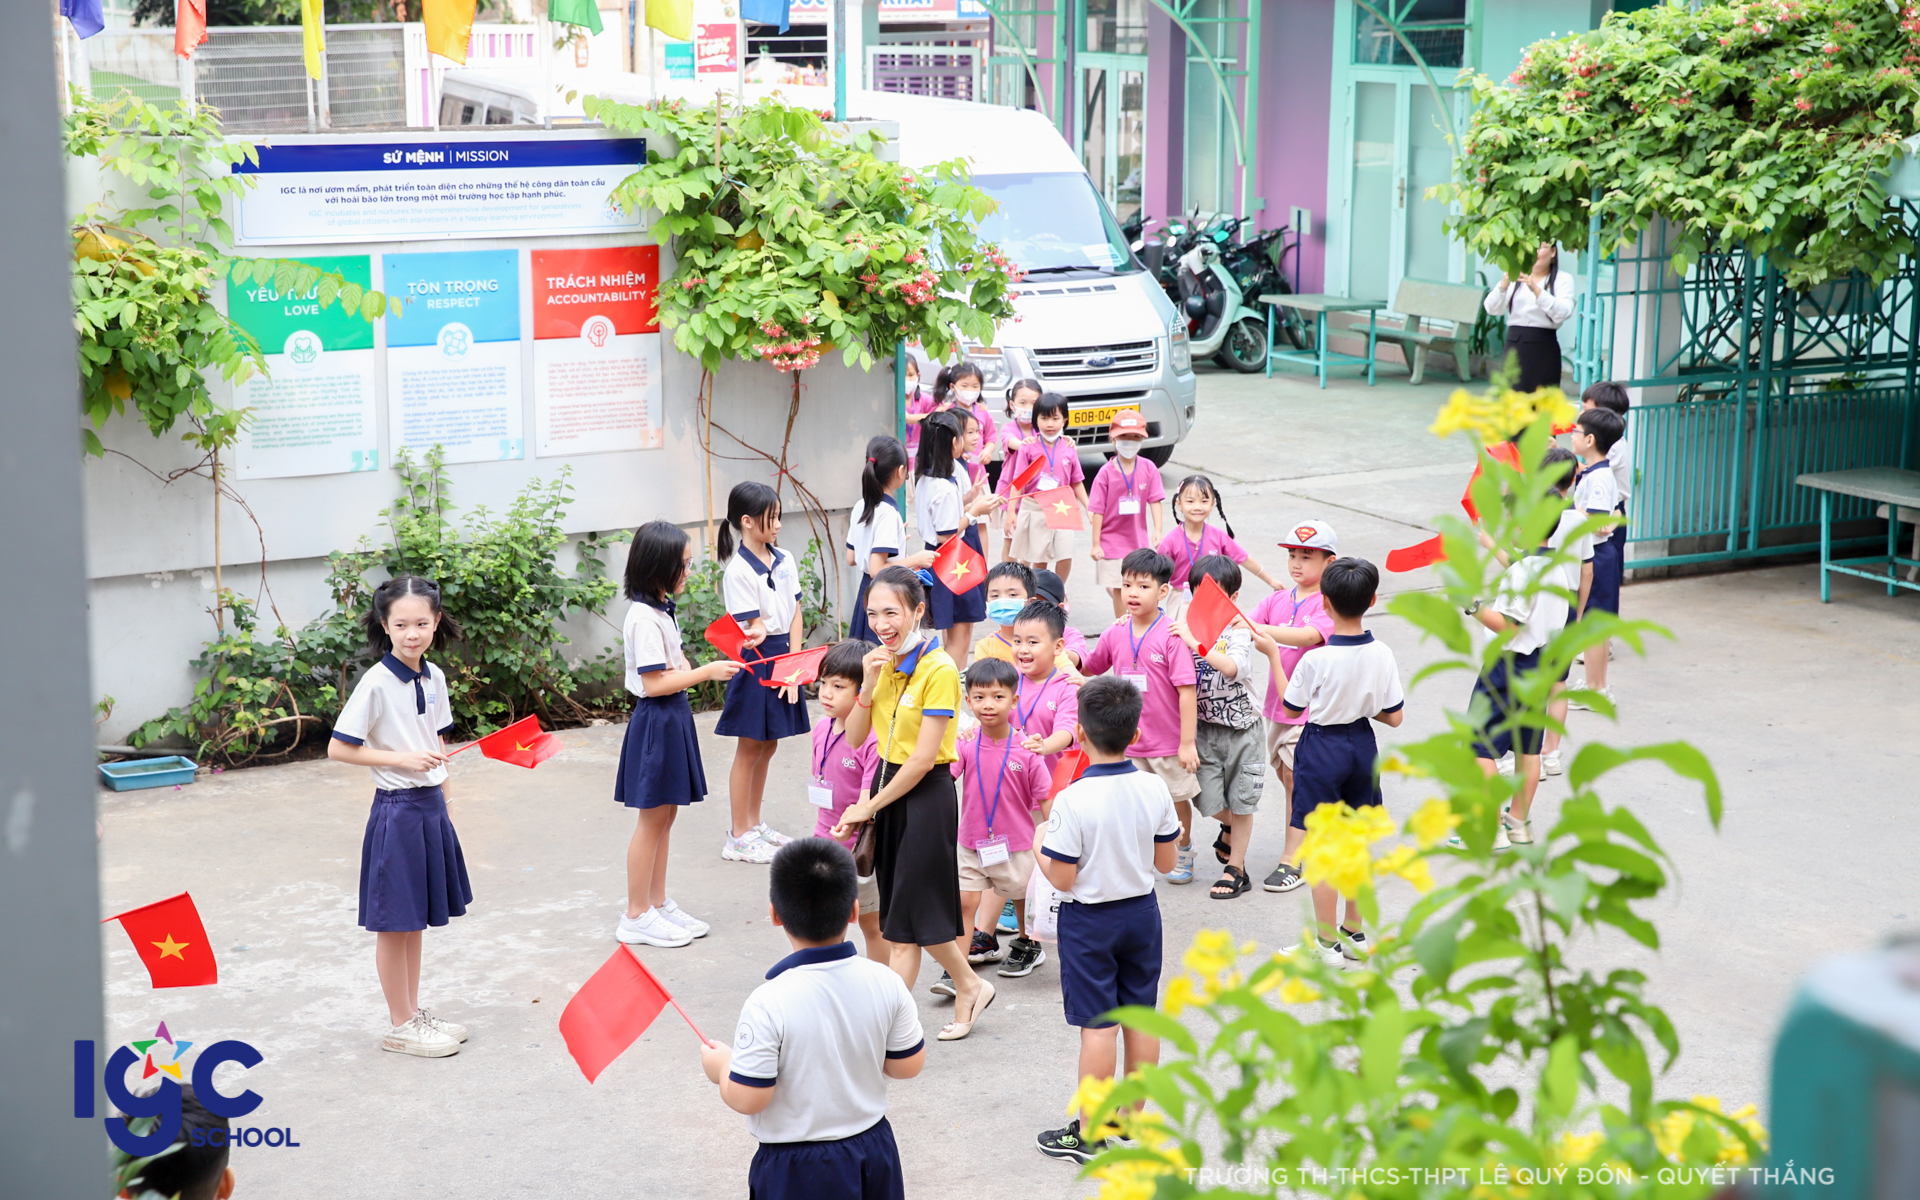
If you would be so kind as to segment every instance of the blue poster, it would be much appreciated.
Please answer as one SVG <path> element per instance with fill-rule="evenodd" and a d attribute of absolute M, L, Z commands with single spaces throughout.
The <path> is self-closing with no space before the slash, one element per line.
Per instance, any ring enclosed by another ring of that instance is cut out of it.
<path fill-rule="evenodd" d="M 523 458 L 524 454 L 522 395 L 519 250 L 383 255 L 383 291 L 403 304 L 399 313 L 387 315 L 388 406 L 393 446 L 410 450 L 416 461 L 437 444 L 448 463 Z"/>

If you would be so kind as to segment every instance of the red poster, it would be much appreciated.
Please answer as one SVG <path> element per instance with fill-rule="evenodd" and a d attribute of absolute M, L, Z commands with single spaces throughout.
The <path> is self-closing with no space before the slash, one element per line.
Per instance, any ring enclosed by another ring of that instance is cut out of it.
<path fill-rule="evenodd" d="M 697 74 L 735 72 L 740 70 L 738 39 L 738 23 L 698 24 L 695 29 L 694 49 Z"/>
<path fill-rule="evenodd" d="M 579 337 L 590 318 L 603 317 L 612 325 L 607 334 L 658 333 L 655 297 L 659 280 L 659 250 L 656 245 L 562 250 L 533 250 L 531 254 L 534 338 L 538 339 Z"/>

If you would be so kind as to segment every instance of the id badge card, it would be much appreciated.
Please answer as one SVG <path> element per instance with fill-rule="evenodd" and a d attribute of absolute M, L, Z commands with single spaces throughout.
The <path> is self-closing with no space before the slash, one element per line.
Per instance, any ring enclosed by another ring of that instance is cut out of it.
<path fill-rule="evenodd" d="M 997 835 L 988 838 L 976 840 L 974 845 L 979 855 L 981 866 L 988 867 L 1004 864 L 1009 861 L 1008 839 L 1003 835 Z"/>
<path fill-rule="evenodd" d="M 1141 695 L 1147 695 L 1149 688 L 1149 677 L 1144 673 L 1137 674 L 1123 674 L 1123 678 L 1134 686 Z"/>
<path fill-rule="evenodd" d="M 809 801 L 818 808 L 830 810 L 833 806 L 834 797 L 832 788 L 816 780 L 808 784 L 807 791 Z"/>
<path fill-rule="evenodd" d="M 1052 475 L 1044 472 L 1037 478 L 1036 489 L 1040 491 L 1054 490 L 1060 486 L 1059 481 Z"/>
<path fill-rule="evenodd" d="M 1117 510 L 1118 514 L 1125 516 L 1136 515 L 1141 512 L 1141 502 L 1136 498 L 1123 498 L 1118 501 Z"/>

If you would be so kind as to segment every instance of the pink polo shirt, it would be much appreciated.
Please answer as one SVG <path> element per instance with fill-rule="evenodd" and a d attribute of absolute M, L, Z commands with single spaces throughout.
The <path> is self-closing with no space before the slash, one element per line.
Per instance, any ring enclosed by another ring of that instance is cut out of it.
<path fill-rule="evenodd" d="M 1131 551 L 1148 546 L 1148 508 L 1165 500 L 1164 487 L 1157 466 L 1137 456 L 1130 471 L 1121 468 L 1122 459 L 1116 457 L 1100 467 L 1089 489 L 1089 509 L 1102 517 L 1100 542 L 1103 555 L 1110 560 L 1119 560 Z M 1120 512 L 1122 501 L 1131 501 L 1132 513 Z"/>
<path fill-rule="evenodd" d="M 1064 630 L 1063 638 L 1065 653 L 1076 656 L 1079 661 L 1084 662 L 1087 654 L 1087 644 L 1085 636 L 1078 628 L 1068 624 Z"/>
<path fill-rule="evenodd" d="M 878 759 L 877 741 L 871 732 L 863 745 L 850 749 L 843 732 L 834 731 L 832 718 L 823 716 L 813 726 L 811 738 L 811 754 L 808 767 L 808 783 L 828 786 L 833 791 L 833 804 L 830 809 L 816 808 L 816 822 L 812 836 L 827 838 L 845 810 L 857 801 L 859 792 L 869 784 Z M 854 839 L 850 837 L 842 843 L 851 846 Z"/>
<path fill-rule="evenodd" d="M 1031 850 L 1034 837 L 1036 812 L 1047 798 L 1051 774 L 1041 757 L 1023 748 L 1019 732 L 1010 730 L 1008 738 L 998 741 L 987 738 L 984 733 L 957 743 L 958 760 L 951 766 L 953 777 L 963 779 L 957 845 L 969 848 L 990 836 L 1006 836 L 1010 853 Z"/>
<path fill-rule="evenodd" d="M 1085 481 L 1075 444 L 1063 434 L 1049 446 L 1037 433 L 1017 447 L 1002 467 L 1001 494 L 1008 494 L 1012 480 L 1037 459 L 1046 462 L 1038 476 L 1022 490 L 1021 495 L 1028 495 L 1046 489 L 1041 477 L 1051 475 L 1055 482 L 1052 486 L 1071 486 Z"/>
<path fill-rule="evenodd" d="M 1003 460 L 1010 460 L 1024 441 L 1039 437 L 1030 423 L 1024 430 L 1018 422 L 1009 417 L 1004 423 L 998 426 L 996 436 L 1001 443 Z"/>
<path fill-rule="evenodd" d="M 1046 738 L 1063 729 L 1071 732 L 1077 721 L 1078 691 L 1065 672 L 1055 670 L 1045 682 L 1038 684 L 1022 675 L 1014 711 L 1010 715 L 1012 723 L 1025 736 Z M 1046 769 L 1051 772 L 1060 758 L 1060 752 L 1045 756 Z"/>
<path fill-rule="evenodd" d="M 1093 676 L 1111 671 L 1122 676 L 1146 676 L 1138 740 L 1126 750 L 1129 757 L 1164 757 L 1178 754 L 1180 739 L 1180 714 L 1177 687 L 1197 684 L 1195 660 L 1185 644 L 1172 634 L 1170 621 L 1163 610 L 1144 635 L 1137 632 L 1130 617 L 1124 617 L 1104 631 L 1082 665 L 1083 674 Z"/>
<path fill-rule="evenodd" d="M 1303 655 L 1324 645 L 1333 632 L 1333 619 L 1324 606 L 1324 597 L 1317 591 L 1300 598 L 1296 588 L 1269 594 L 1255 608 L 1248 618 L 1255 624 L 1298 628 L 1309 627 L 1320 630 L 1322 641 L 1314 647 L 1281 646 L 1280 650 L 1281 664 L 1286 674 L 1285 678 L 1270 678 L 1263 706 L 1263 714 L 1268 720 L 1289 725 L 1306 724 L 1307 714 L 1303 711 L 1297 716 L 1288 714 L 1281 701 L 1285 684 Z"/>
<path fill-rule="evenodd" d="M 1224 530 L 1210 524 L 1205 524 L 1197 543 L 1187 535 L 1184 524 L 1178 520 L 1155 548 L 1172 561 L 1174 569 L 1172 583 L 1175 591 L 1188 591 L 1191 569 L 1194 562 L 1210 555 L 1225 555 L 1237 564 L 1246 562 L 1248 555 Z"/>

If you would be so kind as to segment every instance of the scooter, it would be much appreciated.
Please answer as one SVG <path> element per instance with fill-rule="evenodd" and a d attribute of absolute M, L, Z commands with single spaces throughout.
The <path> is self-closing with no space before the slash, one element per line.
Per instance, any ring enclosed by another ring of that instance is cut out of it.
<path fill-rule="evenodd" d="M 1268 336 L 1265 315 L 1248 305 L 1240 283 L 1224 263 L 1219 243 L 1210 238 L 1202 238 L 1179 258 L 1180 307 L 1189 319 L 1191 347 L 1194 356 L 1212 355 L 1218 364 L 1241 373 L 1258 373 L 1266 367 Z"/>

